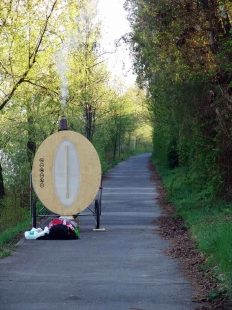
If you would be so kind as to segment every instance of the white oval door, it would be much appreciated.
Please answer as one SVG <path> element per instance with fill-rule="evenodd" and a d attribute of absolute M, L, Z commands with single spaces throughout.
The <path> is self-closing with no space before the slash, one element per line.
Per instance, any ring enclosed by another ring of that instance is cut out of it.
<path fill-rule="evenodd" d="M 54 157 L 53 170 L 53 177 L 56 194 L 61 203 L 66 207 L 71 206 L 76 199 L 78 195 L 80 186 L 81 178 L 79 159 L 76 150 L 75 146 L 68 140 L 63 140 L 58 146 Z"/>

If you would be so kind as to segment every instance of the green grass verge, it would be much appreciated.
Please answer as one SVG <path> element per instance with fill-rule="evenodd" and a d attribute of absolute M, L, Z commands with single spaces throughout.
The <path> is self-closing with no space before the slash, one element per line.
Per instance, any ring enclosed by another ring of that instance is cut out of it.
<path fill-rule="evenodd" d="M 30 218 L 16 225 L 16 226 L 0 232 L 0 258 L 2 258 L 10 254 L 12 250 L 15 246 L 15 244 L 12 245 L 11 242 L 15 239 L 16 239 L 17 234 L 25 231 L 29 228 L 31 223 L 31 219 Z"/>
<path fill-rule="evenodd" d="M 157 169 L 163 181 L 164 186 L 168 193 L 168 200 L 172 203 L 175 208 L 175 217 L 181 217 L 184 219 L 186 227 L 190 229 L 192 236 L 198 245 L 198 250 L 204 254 L 206 258 L 207 267 L 212 268 L 216 279 L 220 284 L 222 290 L 226 290 L 228 295 L 232 298 L 232 203 L 216 199 L 213 194 L 212 189 L 206 187 L 200 189 L 198 185 L 190 181 L 195 178 L 191 178 L 188 171 L 183 168 L 178 168 L 171 170 L 158 164 Z"/>

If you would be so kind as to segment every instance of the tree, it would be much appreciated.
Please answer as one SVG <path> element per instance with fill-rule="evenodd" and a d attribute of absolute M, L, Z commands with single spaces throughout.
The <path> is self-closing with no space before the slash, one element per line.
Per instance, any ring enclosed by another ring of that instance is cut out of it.
<path fill-rule="evenodd" d="M 67 109 L 77 109 L 82 115 L 82 119 L 85 127 L 84 131 L 85 131 L 86 138 L 93 142 L 93 137 L 96 130 L 96 124 L 97 120 L 101 114 L 105 99 L 105 95 L 107 92 L 106 87 L 109 77 L 109 73 L 106 69 L 103 58 L 104 52 L 101 50 L 98 42 L 100 37 L 100 26 L 95 20 L 96 1 L 83 1 L 77 21 L 76 29 L 73 29 L 72 34 L 73 43 L 71 44 L 72 48 L 71 48 L 69 64 L 70 68 L 70 73 L 68 74 L 70 82 L 70 93 L 69 100 L 67 104 Z"/>
<path fill-rule="evenodd" d="M 124 39 L 131 43 L 131 52 L 134 58 L 134 68 L 138 76 L 138 83 L 148 91 L 148 101 L 154 124 L 154 142 L 156 154 L 160 149 L 160 145 L 164 149 L 161 153 L 165 163 L 172 141 L 178 141 L 174 144 L 182 165 L 188 165 L 191 170 L 198 171 L 198 183 L 219 190 L 222 177 L 228 190 L 232 185 L 232 164 L 228 155 L 232 147 L 229 129 L 231 125 L 228 116 L 231 112 L 228 102 L 229 96 L 229 87 L 231 79 L 231 66 L 229 66 L 229 55 L 231 48 L 227 45 L 230 39 L 231 17 L 231 5 L 230 1 L 219 2 L 215 0 L 203 1 L 161 1 L 141 0 L 133 1 L 127 0 L 126 5 L 133 30 L 131 34 Z"/>
<path fill-rule="evenodd" d="M 22 1 L 13 0 L 0 2 L 0 36 L 1 40 L 0 55 L 0 109 L 3 113 L 7 113 L 11 109 L 16 112 L 15 117 L 11 117 L 12 121 L 17 122 L 17 117 L 22 117 L 22 113 L 27 116 L 27 126 L 28 138 L 25 142 L 27 149 L 28 161 L 31 166 L 36 148 L 36 143 L 42 140 L 35 133 L 38 125 L 35 124 L 36 119 L 38 122 L 38 113 L 44 114 L 47 119 L 46 113 L 52 114 L 51 121 L 53 127 L 61 113 L 59 89 L 59 80 L 56 74 L 54 59 L 54 54 L 61 44 L 65 34 L 64 30 L 70 20 L 66 17 L 71 15 L 76 7 L 74 1 L 62 2 L 55 0 L 43 1 L 45 0 L 33 1 L 24 0 Z M 42 126 L 42 136 L 44 138 L 55 129 L 50 128 L 49 131 L 44 130 L 46 126 Z M 3 180 L 2 171 L 0 168 L 0 176 Z M 45 108 L 46 112 L 43 112 L 42 106 Z M 67 8 L 70 15 L 66 13 Z"/>
<path fill-rule="evenodd" d="M 1 79 L 0 82 L 0 109 L 1 111 L 11 99 L 21 84 L 27 82 L 31 82 L 29 75 L 44 47 L 44 42 L 49 33 L 49 27 L 53 13 L 57 4 L 57 0 L 50 1 L 45 4 L 43 0 L 37 1 L 29 1 L 25 0 L 20 2 L 16 0 L 12 1 L 2 1 L 0 10 L 1 12 L 1 29 L 0 34 L 1 44 L 0 57 L 1 55 L 0 72 Z"/>

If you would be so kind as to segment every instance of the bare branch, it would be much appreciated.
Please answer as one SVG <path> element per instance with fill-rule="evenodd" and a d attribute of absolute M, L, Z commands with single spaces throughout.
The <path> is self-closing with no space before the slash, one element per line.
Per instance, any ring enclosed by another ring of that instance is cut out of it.
<path fill-rule="evenodd" d="M 48 23 L 56 5 L 57 1 L 58 0 L 55 0 L 49 13 L 47 16 L 44 26 L 39 37 L 37 41 L 36 46 L 33 52 L 30 56 L 30 60 L 29 65 L 27 69 L 15 83 L 10 92 L 8 93 L 3 101 L 0 106 L 0 112 L 10 100 L 13 96 L 18 87 L 25 81 L 28 74 L 36 61 L 36 58 L 38 54 L 39 50 L 40 47 L 47 29 Z"/>
<path fill-rule="evenodd" d="M 50 92 L 55 94 L 58 95 L 59 95 L 59 92 L 57 92 L 53 90 L 52 90 L 49 88 L 45 86 L 39 84 L 27 79 L 25 79 L 24 82 L 28 83 L 35 86 L 43 89 Z"/>

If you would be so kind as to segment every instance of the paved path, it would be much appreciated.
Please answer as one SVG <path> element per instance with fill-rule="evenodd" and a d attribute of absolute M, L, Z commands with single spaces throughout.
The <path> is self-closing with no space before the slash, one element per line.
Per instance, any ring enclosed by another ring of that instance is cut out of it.
<path fill-rule="evenodd" d="M 157 194 L 154 188 L 154 184 L 149 180 L 149 171 L 147 167 L 149 154 L 133 157 L 119 164 L 108 172 L 109 179 L 104 182 L 101 223 L 107 230 L 106 232 L 93 232 L 94 219 L 90 217 L 81 217 L 81 239 L 71 241 L 35 240 L 24 240 L 10 257 L 0 260 L 0 310 L 62 310 L 68 309 L 91 310 L 179 310 L 192 309 L 196 304 L 191 303 L 191 297 L 194 292 L 187 280 L 178 271 L 178 263 L 163 254 L 163 250 L 169 243 L 152 232 L 156 228 L 151 223 L 153 219 L 160 215 L 160 210 L 155 200 Z"/>

